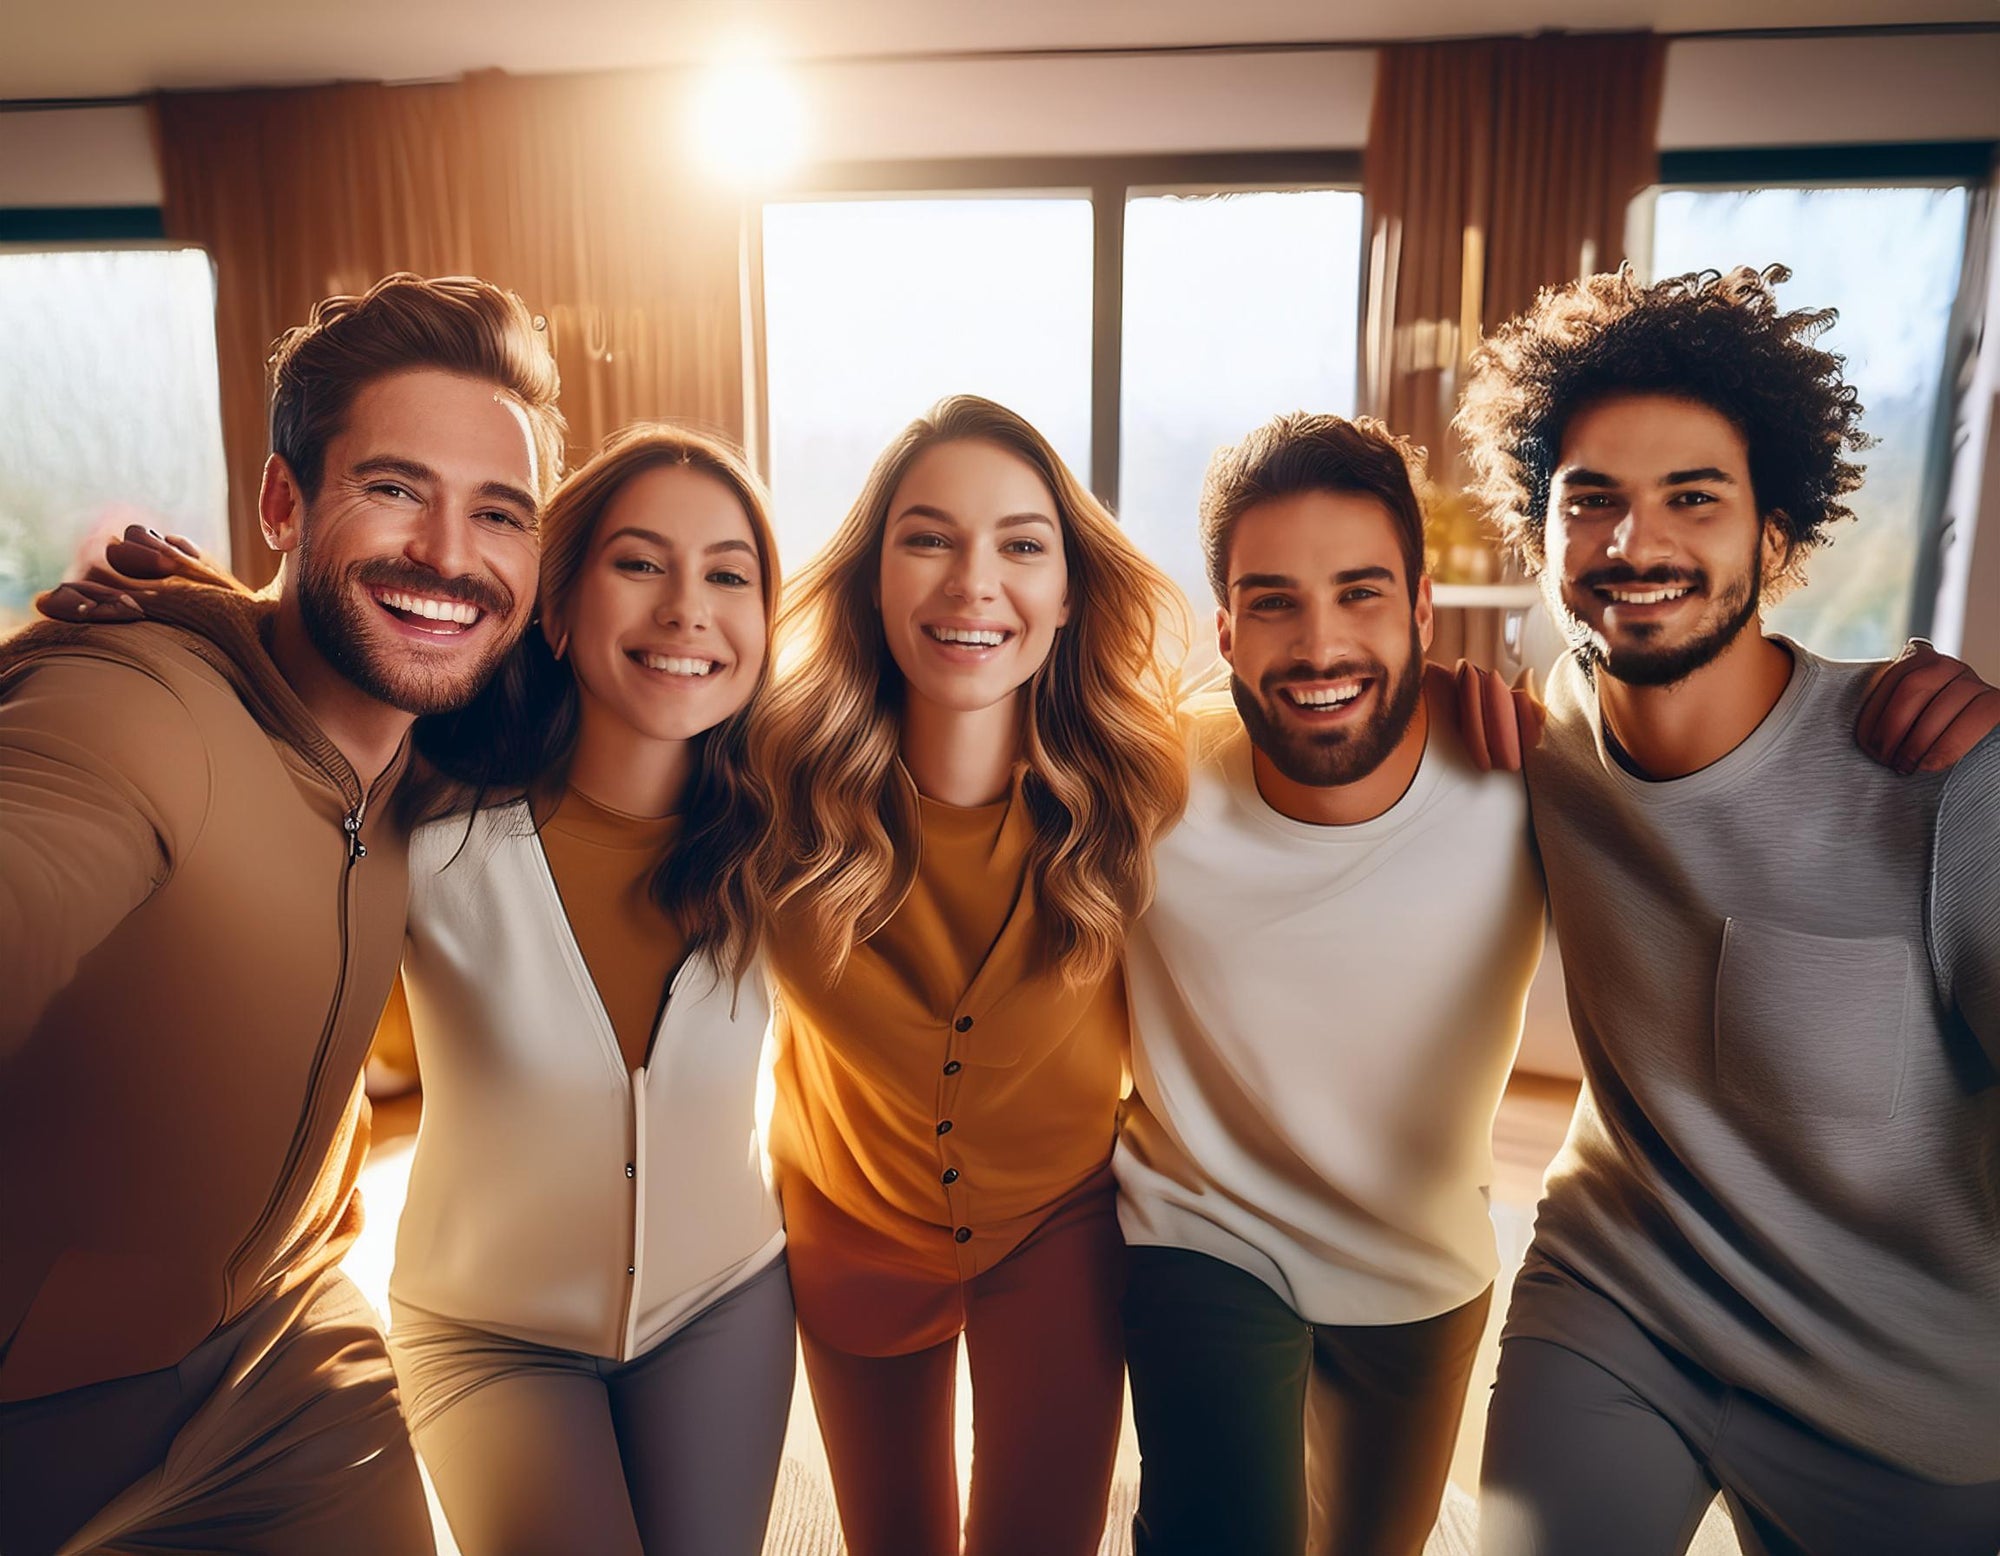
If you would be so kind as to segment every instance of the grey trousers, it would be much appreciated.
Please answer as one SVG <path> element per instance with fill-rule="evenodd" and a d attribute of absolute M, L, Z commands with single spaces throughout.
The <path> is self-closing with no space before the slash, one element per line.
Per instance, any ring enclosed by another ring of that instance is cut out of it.
<path fill-rule="evenodd" d="M 757 1556 L 763 1546 L 791 1402 L 796 1351 L 792 1301 L 783 1258 L 721 1298 L 644 1355 L 625 1364 L 501 1336 L 393 1302 L 390 1351 L 403 1387 L 412 1433 L 463 1556 L 534 1556 L 557 1551 L 591 1552 L 593 1556 Z"/>
<path fill-rule="evenodd" d="M 1955 1486 L 1924 1480 L 1829 1437 L 1758 1397 L 1729 1386 L 1685 1357 L 1662 1346 L 1606 1298 L 1532 1258 L 1514 1302 L 1538 1300 L 1537 1288 L 1550 1281 L 1567 1284 L 1560 1301 L 1602 1303 L 1612 1312 L 1591 1314 L 1591 1358 L 1544 1338 L 1519 1333 L 1505 1338 L 1486 1431 L 1481 1481 L 1481 1545 L 1486 1556 L 1681 1556 L 1714 1499 L 1723 1496 L 1747 1556 L 1994 1556 L 2000 1549 L 2000 1482 Z M 1606 1354 L 1606 1336 L 1619 1334 L 1623 1328 L 1616 1355 Z"/>

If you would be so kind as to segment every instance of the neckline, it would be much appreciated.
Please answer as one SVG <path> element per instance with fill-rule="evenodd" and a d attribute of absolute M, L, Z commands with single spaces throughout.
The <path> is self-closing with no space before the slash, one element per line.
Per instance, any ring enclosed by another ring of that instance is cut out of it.
<path fill-rule="evenodd" d="M 1352 823 L 1317 823 L 1297 820 L 1275 809 L 1257 786 L 1249 733 L 1239 720 L 1221 756 L 1222 768 L 1235 802 L 1253 822 L 1288 839 L 1325 847 L 1372 843 L 1399 830 L 1424 809 L 1439 783 L 1443 764 L 1434 727 L 1428 730 L 1417 770 L 1402 795 L 1387 810 L 1366 820 Z"/>
<path fill-rule="evenodd" d="M 1767 713 L 1742 741 L 1707 766 L 1679 777 L 1652 779 L 1635 774 L 1613 751 L 1596 683 L 1583 678 L 1581 667 L 1572 663 L 1572 671 L 1583 683 L 1582 703 L 1589 719 L 1592 742 L 1599 765 L 1623 794 L 1643 801 L 1670 803 L 1699 798 L 1730 785 L 1760 764 L 1791 730 L 1820 674 L 1818 660 L 1789 637 L 1778 633 L 1765 634 L 1792 654 L 1793 668 L 1786 686 Z"/>

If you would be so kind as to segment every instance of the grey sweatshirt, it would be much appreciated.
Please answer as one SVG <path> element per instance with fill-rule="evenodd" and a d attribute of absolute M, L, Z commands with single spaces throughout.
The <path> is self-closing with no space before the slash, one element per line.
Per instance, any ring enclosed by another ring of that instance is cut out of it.
<path fill-rule="evenodd" d="M 1549 732 L 1529 762 L 1530 795 L 1587 1083 L 1567 1140 L 1549 1174 L 1534 1249 L 1615 1302 L 1651 1334 L 1729 1384 L 1759 1394 L 1822 1432 L 1929 1479 L 1964 1484 L 2000 1479 L 2000 731 L 1946 775 L 1897 776 L 1858 751 L 1851 730 L 1874 666 L 1823 661 L 1790 644 L 1796 667 L 1780 702 L 1745 742 L 1713 766 L 1675 781 L 1643 782 L 1606 753 L 1595 690 L 1572 662 L 1551 678 Z M 1576 1305 L 1523 1290 L 1507 1331 L 1554 1341 L 1610 1365 Z"/>

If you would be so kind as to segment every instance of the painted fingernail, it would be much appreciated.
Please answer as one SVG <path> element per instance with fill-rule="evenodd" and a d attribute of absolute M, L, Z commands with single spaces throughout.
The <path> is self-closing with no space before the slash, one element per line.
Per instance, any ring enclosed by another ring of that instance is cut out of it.
<path fill-rule="evenodd" d="M 76 610 L 80 613 L 87 613 L 93 609 L 93 602 L 88 600 L 84 600 L 77 603 Z"/>
<path fill-rule="evenodd" d="M 135 598 L 128 593 L 122 593 L 117 596 L 120 603 L 130 609 L 135 611 L 139 610 L 139 605 Z"/>

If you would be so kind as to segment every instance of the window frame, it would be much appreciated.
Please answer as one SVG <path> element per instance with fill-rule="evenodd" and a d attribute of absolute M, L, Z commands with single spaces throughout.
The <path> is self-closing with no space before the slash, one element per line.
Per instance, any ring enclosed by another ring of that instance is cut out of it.
<path fill-rule="evenodd" d="M 1952 141 L 1946 142 L 1710 148 L 1661 152 L 1658 181 L 1641 196 L 1648 271 L 1653 271 L 1654 214 L 1660 194 L 1685 191 L 1708 193 L 1786 189 L 1966 188 L 1968 212 L 1957 290 L 1949 322 L 1940 378 L 1933 395 L 1915 529 L 1916 554 L 1906 620 L 1906 635 L 1927 638 L 1934 626 L 1950 524 L 1947 503 L 1953 463 L 1952 430 L 1955 420 L 1959 361 L 1966 343 L 1961 337 L 1976 321 L 1978 298 L 1968 307 L 1963 283 L 1976 269 L 1972 250 L 1988 238 L 1981 230 L 1977 194 L 1994 176 L 2000 141 Z"/>
<path fill-rule="evenodd" d="M 754 446 L 760 472 L 768 478 L 769 410 L 764 311 L 762 212 L 764 204 L 813 199 L 942 197 L 963 199 L 1039 195 L 1089 199 L 1093 214 L 1090 489 L 1116 512 L 1120 477 L 1123 331 L 1124 219 L 1127 200 L 1160 195 L 1329 189 L 1362 192 L 1362 152 L 1354 149 L 1078 157 L 972 158 L 837 162 L 821 164 L 760 193 L 749 229 L 747 302 L 756 380 Z M 1362 275 L 1361 306 L 1366 307 L 1366 227 L 1355 259 Z"/>

